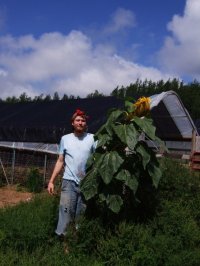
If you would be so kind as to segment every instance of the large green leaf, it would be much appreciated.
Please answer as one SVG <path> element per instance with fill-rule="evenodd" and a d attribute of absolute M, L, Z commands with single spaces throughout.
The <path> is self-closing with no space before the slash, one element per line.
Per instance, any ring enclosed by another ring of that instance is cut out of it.
<path fill-rule="evenodd" d="M 160 148 L 160 151 L 169 153 L 169 151 L 167 147 L 164 142 L 165 141 L 163 141 L 158 137 L 156 135 L 155 142 L 155 146 Z"/>
<path fill-rule="evenodd" d="M 118 125 L 114 125 L 113 127 L 114 131 L 120 140 L 130 148 L 128 149 L 134 150 L 135 146 L 138 141 L 138 133 L 135 128 L 133 124 L 120 124 Z"/>
<path fill-rule="evenodd" d="M 121 197 L 118 195 L 110 195 L 112 196 L 108 196 L 106 201 L 109 208 L 110 209 L 115 213 L 119 213 L 120 210 L 122 205 L 123 205 L 123 201 Z"/>
<path fill-rule="evenodd" d="M 124 116 L 124 111 L 119 110 L 115 110 L 113 111 L 112 111 L 108 118 L 107 122 L 108 124 L 111 123 L 116 122 L 118 118 L 119 119 L 121 116 Z"/>
<path fill-rule="evenodd" d="M 100 193 L 99 196 L 100 201 L 102 202 L 106 201 L 106 197 L 104 193 Z"/>
<path fill-rule="evenodd" d="M 152 179 L 152 182 L 155 188 L 157 188 L 161 177 L 162 175 L 162 173 L 158 165 L 151 163 L 147 165 L 148 172 Z"/>
<path fill-rule="evenodd" d="M 134 193 L 135 194 L 138 188 L 138 183 L 137 179 L 135 175 L 130 173 L 129 171 L 125 169 L 121 169 L 121 171 L 114 177 L 119 180 L 124 181 L 125 185 L 127 185 Z"/>
<path fill-rule="evenodd" d="M 97 170 L 100 166 L 101 167 L 103 161 L 106 154 L 107 153 L 100 153 L 96 152 L 94 155 L 95 159 L 94 162 L 94 166 Z"/>
<path fill-rule="evenodd" d="M 98 164 L 98 171 L 100 174 L 105 184 L 109 184 L 110 183 L 112 179 L 114 174 L 116 173 L 123 162 L 124 161 L 116 151 L 110 151 L 112 152 L 107 152 L 104 157 L 100 164 Z"/>
<path fill-rule="evenodd" d="M 95 196 L 96 195 L 98 190 L 97 174 L 97 170 L 98 169 L 94 168 L 89 172 L 88 172 L 82 181 L 80 185 L 81 192 L 82 192 L 86 200 L 88 200 Z"/>
<path fill-rule="evenodd" d="M 112 123 L 108 123 L 108 121 L 105 125 L 105 128 L 108 134 L 112 137 L 113 134 Z"/>
<path fill-rule="evenodd" d="M 86 172 L 88 168 L 89 170 L 90 166 L 91 168 L 94 162 L 94 156 L 95 155 L 91 154 L 88 159 L 86 165 Z"/>
<path fill-rule="evenodd" d="M 117 120 L 121 120 L 122 117 L 124 117 L 124 111 L 119 110 L 115 109 L 111 111 L 109 116 L 105 124 L 100 127 L 100 128 L 95 135 L 99 140 L 100 136 L 100 135 L 109 134 L 111 136 L 113 135 L 113 131 L 112 126 Z"/>
<path fill-rule="evenodd" d="M 106 146 L 107 143 L 108 145 L 108 143 L 112 138 L 107 134 L 102 134 L 104 135 L 100 134 L 98 136 L 97 148 L 96 146 L 97 150 L 99 147 Z"/>
<path fill-rule="evenodd" d="M 100 136 L 106 134 L 110 134 L 108 135 L 112 136 L 112 128 L 110 124 L 109 125 L 108 121 L 103 125 L 101 126 L 99 130 L 98 130 L 94 136 L 96 139 L 99 139 Z"/>
<path fill-rule="evenodd" d="M 106 131 L 105 124 L 103 124 L 99 129 L 94 136 L 95 137 L 97 137 L 97 139 L 99 134 L 104 134 L 108 131 Z"/>
<path fill-rule="evenodd" d="M 126 111 L 130 113 L 134 111 L 135 109 L 134 104 L 131 102 L 126 100 L 125 103 L 125 109 L 128 110 Z"/>
<path fill-rule="evenodd" d="M 140 128 L 150 139 L 155 140 L 156 140 L 157 137 L 156 137 L 155 133 L 156 129 L 153 125 L 152 123 L 152 119 L 149 119 L 145 117 L 143 118 L 134 117 L 134 119 L 132 121 L 140 127 Z"/>
<path fill-rule="evenodd" d="M 149 162 L 151 158 L 150 152 L 149 150 L 150 148 L 144 143 L 139 143 L 136 148 L 136 152 L 137 152 L 141 155 L 142 159 L 142 163 L 145 170 L 146 168 L 146 166 Z"/>

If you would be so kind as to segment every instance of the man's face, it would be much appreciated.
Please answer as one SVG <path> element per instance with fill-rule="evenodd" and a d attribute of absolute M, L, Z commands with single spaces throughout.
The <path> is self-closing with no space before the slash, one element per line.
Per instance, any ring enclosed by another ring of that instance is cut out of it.
<path fill-rule="evenodd" d="M 87 127 L 86 119 L 81 116 L 75 116 L 77 117 L 73 120 L 72 125 L 74 128 L 74 132 L 81 133 L 85 132 Z"/>

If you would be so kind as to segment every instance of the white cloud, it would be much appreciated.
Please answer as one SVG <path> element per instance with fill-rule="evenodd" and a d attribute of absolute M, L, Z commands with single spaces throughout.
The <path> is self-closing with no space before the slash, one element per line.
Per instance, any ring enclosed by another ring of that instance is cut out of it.
<path fill-rule="evenodd" d="M 82 68 L 85 62 L 88 62 L 88 57 L 87 53 L 89 50 L 90 45 L 86 37 L 82 34 L 78 32 L 71 32 L 67 37 L 59 33 L 55 33 L 43 34 L 40 39 L 36 40 L 31 36 L 25 36 L 18 39 L 8 38 L 8 37 L 0 39 L 0 44 L 4 42 L 7 47 L 10 47 L 8 53 L 3 53 L 0 57 L 1 63 L 5 65 L 7 69 L 9 69 L 16 80 L 25 81 L 36 82 L 59 76 L 68 75 Z"/>
<path fill-rule="evenodd" d="M 68 87 L 77 95 L 83 96 L 94 91 L 96 89 L 105 94 L 109 94 L 112 90 L 118 86 L 127 86 L 138 79 L 144 80 L 145 79 L 158 80 L 163 79 L 167 80 L 170 76 L 162 74 L 158 69 L 144 67 L 125 60 L 118 56 L 114 55 L 109 57 L 101 58 L 101 54 L 99 57 L 92 60 L 93 61 L 92 65 L 84 69 L 78 74 L 74 76 L 74 78 L 67 79 L 58 81 L 57 88 L 64 93 L 66 92 L 62 88 Z"/>
<path fill-rule="evenodd" d="M 113 14 L 111 18 L 111 20 L 109 24 L 105 26 L 104 33 L 111 34 L 112 32 L 112 34 L 125 29 L 127 28 L 131 28 L 136 26 L 136 21 L 134 13 L 132 11 L 122 8 L 118 8 Z"/>
<path fill-rule="evenodd" d="M 91 40 L 80 31 L 72 31 L 67 36 L 57 32 L 51 33 L 46 33 L 42 35 L 37 39 L 33 36 L 29 35 L 16 38 L 9 36 L 0 37 L 0 82 L 1 98 L 8 96 L 18 96 L 25 91 L 31 97 L 42 94 L 53 94 L 56 90 L 60 95 L 64 94 L 84 97 L 88 94 L 97 90 L 109 95 L 111 91 L 118 86 L 126 86 L 138 79 L 149 79 L 153 80 L 168 79 L 170 75 L 166 75 L 155 69 L 142 66 L 126 60 L 114 53 L 112 47 L 101 44 L 94 46 Z"/>
<path fill-rule="evenodd" d="M 2 77 L 6 77 L 7 76 L 7 72 L 2 69 L 0 69 L 0 76 Z"/>
<path fill-rule="evenodd" d="M 170 36 L 166 37 L 164 45 L 158 54 L 159 56 L 159 60 L 164 69 L 169 71 L 169 70 L 182 76 L 190 76 L 194 79 L 200 79 L 200 24 L 200 0 L 187 0 L 183 16 L 175 15 L 172 20 L 168 25 L 168 29 L 172 34 L 171 38 Z"/>

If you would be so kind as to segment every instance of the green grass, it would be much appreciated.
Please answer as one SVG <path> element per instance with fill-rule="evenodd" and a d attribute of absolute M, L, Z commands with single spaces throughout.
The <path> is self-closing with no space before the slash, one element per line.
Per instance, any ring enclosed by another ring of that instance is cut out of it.
<path fill-rule="evenodd" d="M 54 235 L 54 230 L 57 222 L 58 206 L 59 201 L 58 197 L 51 197 L 47 195 L 36 195 L 33 201 L 22 203 L 14 207 L 10 207 L 0 210 L 0 266 L 22 265 L 26 266 L 33 265 L 41 266 L 46 265 L 87 265 L 91 266 L 108 265 L 118 265 L 157 266 L 161 265 L 172 266 L 200 266 L 200 174 L 191 172 L 186 167 L 175 161 L 168 159 L 162 161 L 163 176 L 160 183 L 158 191 L 155 192 L 153 203 L 145 206 L 149 206 L 155 210 L 151 211 L 149 216 L 142 215 L 140 219 L 136 219 L 127 221 L 117 221 L 112 220 L 112 224 L 103 217 L 100 216 L 92 219 L 86 216 L 80 220 L 80 228 L 76 236 L 71 228 L 67 235 L 70 253 L 66 255 L 63 251 L 63 244 L 56 239 Z M 133 208 L 133 211 L 136 217 L 145 211 Z"/>

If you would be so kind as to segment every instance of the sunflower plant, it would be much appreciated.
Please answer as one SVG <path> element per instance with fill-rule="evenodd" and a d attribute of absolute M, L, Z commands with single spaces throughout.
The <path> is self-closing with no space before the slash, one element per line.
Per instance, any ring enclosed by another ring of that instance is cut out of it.
<path fill-rule="evenodd" d="M 150 98 L 141 97 L 135 104 L 129 101 L 125 101 L 124 108 L 123 110 L 115 109 L 111 111 L 106 122 L 98 131 L 95 135 L 95 139 L 97 140 L 97 145 L 95 153 L 91 155 L 88 161 L 86 175 L 81 184 L 81 190 L 86 200 L 90 200 L 93 199 L 115 213 L 119 213 L 121 209 L 131 202 L 137 202 L 141 199 L 138 198 L 138 191 L 141 190 L 143 185 L 147 183 L 157 189 L 161 176 L 161 172 L 158 161 L 155 154 L 145 141 L 146 138 L 150 139 L 154 141 L 159 141 L 155 133 L 155 128 L 149 115 L 150 105 Z"/>

